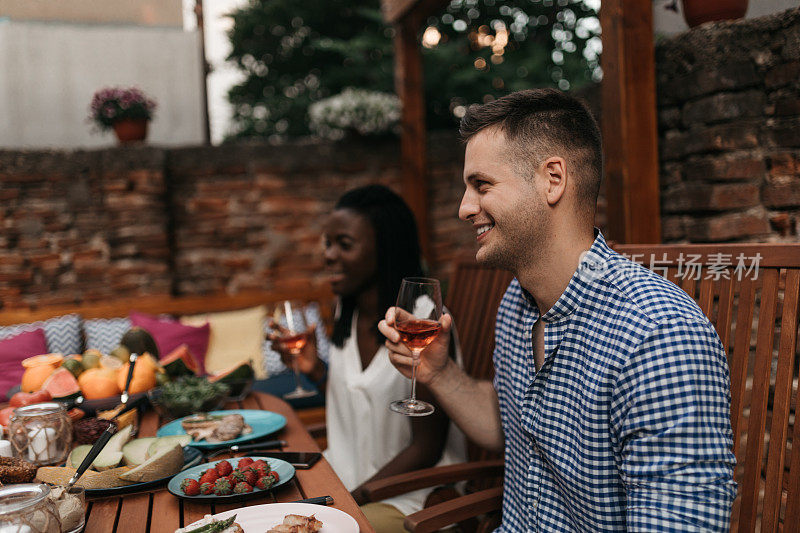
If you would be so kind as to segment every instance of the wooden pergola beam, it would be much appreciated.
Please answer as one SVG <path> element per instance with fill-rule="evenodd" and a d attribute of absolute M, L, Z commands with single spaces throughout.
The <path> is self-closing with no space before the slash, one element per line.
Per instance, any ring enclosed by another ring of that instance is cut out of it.
<path fill-rule="evenodd" d="M 428 16 L 443 9 L 447 4 L 447 0 L 381 0 L 384 19 L 393 25 L 395 32 L 394 42 L 395 60 L 395 81 L 396 91 L 402 103 L 401 122 L 401 152 L 402 194 L 416 217 L 418 225 L 423 256 L 430 258 L 430 236 L 428 200 L 427 145 L 423 72 L 420 46 L 417 40 L 417 33 Z"/>
<path fill-rule="evenodd" d="M 603 48 L 601 63 L 603 69 L 601 126 L 604 144 L 608 237 L 620 243 L 661 243 L 660 198 L 657 139 L 656 99 L 652 4 L 638 0 L 603 0 L 600 14 Z"/>
<path fill-rule="evenodd" d="M 394 24 L 395 32 L 394 44 L 395 56 L 395 79 L 396 91 L 402 103 L 401 120 L 401 158 L 402 194 L 416 217 L 423 256 L 430 258 L 430 233 L 428 211 L 427 144 L 424 91 L 421 56 L 416 37 L 417 29 L 413 22 L 407 19 L 402 19 Z"/>

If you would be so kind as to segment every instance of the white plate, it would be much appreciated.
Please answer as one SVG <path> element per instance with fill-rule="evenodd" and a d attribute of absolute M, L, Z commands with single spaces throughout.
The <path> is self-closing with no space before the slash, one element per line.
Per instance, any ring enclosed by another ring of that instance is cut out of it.
<path fill-rule="evenodd" d="M 242 527 L 245 533 L 262 533 L 283 522 L 284 517 L 289 514 L 295 514 L 308 516 L 313 515 L 324 524 L 319 533 L 359 533 L 359 526 L 354 518 L 342 511 L 332 507 L 303 503 L 278 503 L 252 506 L 235 509 L 213 515 L 214 518 L 224 520 L 236 514 L 236 522 Z"/>

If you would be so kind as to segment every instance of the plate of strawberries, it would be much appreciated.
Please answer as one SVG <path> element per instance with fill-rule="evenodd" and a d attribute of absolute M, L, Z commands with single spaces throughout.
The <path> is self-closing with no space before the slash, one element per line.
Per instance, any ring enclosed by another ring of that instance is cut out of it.
<path fill-rule="evenodd" d="M 193 467 L 183 471 L 173 477 L 168 484 L 168 491 L 181 498 L 195 500 L 219 500 L 242 499 L 264 493 L 291 480 L 295 474 L 295 469 L 290 463 L 278 459 L 265 457 L 243 457 L 215 461 Z"/>

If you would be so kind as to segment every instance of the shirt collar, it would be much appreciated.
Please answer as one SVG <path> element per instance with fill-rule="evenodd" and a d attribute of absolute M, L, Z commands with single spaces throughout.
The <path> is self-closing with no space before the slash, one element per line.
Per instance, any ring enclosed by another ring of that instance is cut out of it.
<path fill-rule="evenodd" d="M 578 266 L 565 290 L 550 310 L 543 316 L 543 320 L 547 323 L 557 322 L 571 315 L 578 306 L 594 281 L 604 275 L 607 268 L 607 261 L 613 252 L 608 246 L 602 234 L 599 229 L 595 229 L 595 239 L 590 249 L 582 254 Z M 527 292 L 525 297 L 532 301 Z"/>

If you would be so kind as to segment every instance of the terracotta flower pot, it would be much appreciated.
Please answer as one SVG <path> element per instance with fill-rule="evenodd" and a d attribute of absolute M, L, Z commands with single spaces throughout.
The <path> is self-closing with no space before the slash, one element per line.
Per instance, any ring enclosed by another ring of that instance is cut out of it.
<path fill-rule="evenodd" d="M 120 144 L 142 141 L 146 138 L 148 129 L 148 119 L 124 119 L 114 122 L 113 127 L 115 133 L 118 139 Z"/>
<path fill-rule="evenodd" d="M 706 22 L 720 20 L 737 19 L 743 17 L 747 10 L 748 4 L 748 0 L 682 0 L 683 14 L 686 21 L 690 27 L 694 27 Z"/>

